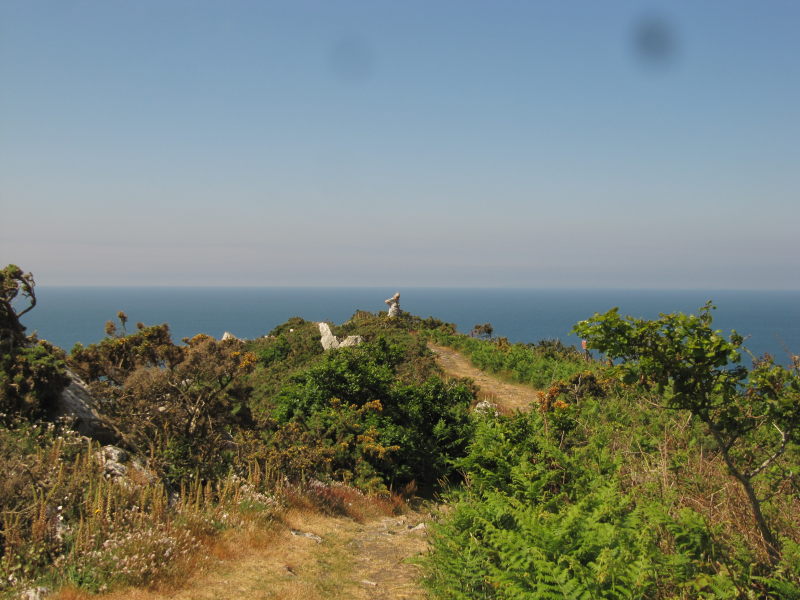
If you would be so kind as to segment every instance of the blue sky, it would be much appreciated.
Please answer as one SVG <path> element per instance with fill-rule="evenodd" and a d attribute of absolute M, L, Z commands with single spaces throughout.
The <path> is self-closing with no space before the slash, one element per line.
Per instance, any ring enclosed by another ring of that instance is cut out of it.
<path fill-rule="evenodd" d="M 343 285 L 800 289 L 797 230 L 800 223 L 800 5 L 794 2 L 387 2 L 1 1 L 0 16 L 0 262 L 20 264 L 44 285 Z"/>

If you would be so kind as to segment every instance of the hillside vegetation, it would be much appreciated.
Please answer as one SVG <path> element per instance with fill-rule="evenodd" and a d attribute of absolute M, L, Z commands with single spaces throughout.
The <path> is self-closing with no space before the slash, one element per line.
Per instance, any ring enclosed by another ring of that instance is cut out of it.
<path fill-rule="evenodd" d="M 575 326 L 591 347 L 616 360 L 612 367 L 552 340 L 529 345 L 489 338 L 491 327 L 482 326 L 483 339 L 458 334 L 452 325 L 404 314 L 396 318 L 360 311 L 333 331 L 336 336 L 362 335 L 364 344 L 323 352 L 317 324 L 296 317 L 256 340 L 217 340 L 202 334 L 175 342 L 167 324 L 129 327 L 122 312 L 100 343 L 65 351 L 26 335 L 17 317 L 35 302 L 33 278 L 12 265 L 1 271 L 0 451 L 1 595 L 11 598 L 36 585 L 95 593 L 127 586 L 176 585 L 214 552 L 215 541 L 231 532 L 268 530 L 292 506 L 359 519 L 369 512 L 398 513 L 413 496 L 436 497 L 445 504 L 430 534 L 430 551 L 424 560 L 424 583 L 434 598 L 800 598 L 800 486 L 797 427 L 800 416 L 800 374 L 762 357 L 749 369 L 741 364 L 741 338 L 735 333 L 726 338 L 712 328 L 710 306 L 695 316 L 667 315 L 655 322 L 621 318 L 612 311 Z M 445 377 L 425 344 L 430 341 L 458 349 L 480 368 L 541 391 L 528 410 L 509 415 L 470 410 L 477 397 L 473 382 Z M 73 432 L 69 421 L 53 420 L 57 397 L 73 373 L 86 381 L 115 440 L 112 448 Z"/>
<path fill-rule="evenodd" d="M 742 337 L 733 332 L 728 340 L 712 328 L 710 304 L 696 316 L 666 315 L 655 321 L 622 318 L 614 310 L 576 325 L 576 332 L 620 363 L 610 368 L 595 362 L 582 372 L 575 360 L 553 358 L 548 345 L 515 345 L 455 337 L 454 343 L 488 369 L 546 386 L 537 409 L 508 418 L 487 414 L 478 420 L 467 457 L 457 460 L 466 482 L 449 493 L 449 507 L 434 534 L 426 581 L 435 598 L 800 598 L 800 479 L 798 475 L 798 418 L 800 414 L 800 382 L 796 365 L 788 370 L 762 356 L 750 370 L 740 365 Z M 569 379 L 547 383 L 545 374 L 557 372 Z M 430 335 L 445 342 L 453 338 L 437 332 Z"/>

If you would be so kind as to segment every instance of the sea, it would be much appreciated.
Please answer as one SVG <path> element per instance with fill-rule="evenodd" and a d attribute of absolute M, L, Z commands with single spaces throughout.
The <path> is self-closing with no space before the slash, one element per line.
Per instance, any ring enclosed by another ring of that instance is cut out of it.
<path fill-rule="evenodd" d="M 709 299 L 718 307 L 714 314 L 714 327 L 728 334 L 732 328 L 746 337 L 745 345 L 756 357 L 768 352 L 780 363 L 789 364 L 791 354 L 800 354 L 800 291 L 756 291 L 520 289 L 321 287 L 36 287 L 38 305 L 21 320 L 28 330 L 68 351 L 75 343 L 89 344 L 103 339 L 105 321 L 116 320 L 117 311 L 123 311 L 129 316 L 128 329 L 135 330 L 135 323 L 142 322 L 148 325 L 168 323 L 175 341 L 202 332 L 219 338 L 226 330 L 241 338 L 258 338 L 295 315 L 308 320 L 343 323 L 357 310 L 379 311 L 387 309 L 383 301 L 397 291 L 401 292 L 400 308 L 422 317 L 432 316 L 456 325 L 461 332 L 467 333 L 477 324 L 492 323 L 495 336 L 507 337 L 511 342 L 531 342 L 556 338 L 574 346 L 581 341 L 569 332 L 576 322 L 618 306 L 621 314 L 654 319 L 661 313 L 677 312 L 694 313 Z"/>

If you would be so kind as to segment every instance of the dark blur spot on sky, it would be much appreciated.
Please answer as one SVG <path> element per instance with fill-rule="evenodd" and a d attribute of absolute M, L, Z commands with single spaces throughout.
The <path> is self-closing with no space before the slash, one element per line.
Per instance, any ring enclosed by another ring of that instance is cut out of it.
<path fill-rule="evenodd" d="M 676 29 L 674 24 L 664 17 L 649 16 L 641 18 L 634 23 L 633 36 L 633 47 L 635 55 L 643 65 L 649 67 L 661 67 L 671 64 L 675 59 L 678 51 Z"/>
<path fill-rule="evenodd" d="M 372 48 L 364 39 L 354 36 L 350 36 L 338 40 L 331 48 L 329 56 L 329 64 L 333 73 L 337 78 L 346 83 L 359 83 L 369 79 L 373 76 L 374 56 Z"/>

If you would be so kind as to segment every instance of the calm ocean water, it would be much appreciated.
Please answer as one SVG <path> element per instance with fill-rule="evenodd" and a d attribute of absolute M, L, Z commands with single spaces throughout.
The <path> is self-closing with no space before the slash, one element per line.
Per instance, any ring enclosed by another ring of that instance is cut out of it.
<path fill-rule="evenodd" d="M 468 332 L 477 323 L 492 322 L 496 335 L 506 337 L 515 342 L 532 342 L 548 338 L 559 338 L 572 345 L 578 342 L 569 332 L 574 323 L 615 306 L 624 314 L 654 319 L 661 312 L 694 312 L 710 298 L 718 307 L 715 316 L 715 327 L 727 333 L 731 328 L 749 337 L 745 345 L 755 354 L 770 352 L 782 363 L 788 362 L 788 353 L 800 354 L 800 292 L 708 291 L 559 290 L 402 288 L 401 308 L 422 317 L 433 316 L 456 324 L 461 332 Z M 185 288 L 37 287 L 38 306 L 22 319 L 28 330 L 68 350 L 77 342 L 87 344 L 102 339 L 105 320 L 114 319 L 118 310 L 126 311 L 131 325 L 139 321 L 149 324 L 169 323 L 175 340 L 202 332 L 217 337 L 227 330 L 242 338 L 251 338 L 263 335 L 292 316 L 300 316 L 308 320 L 346 321 L 357 309 L 377 311 L 386 309 L 383 300 L 397 291 L 392 288 Z"/>

